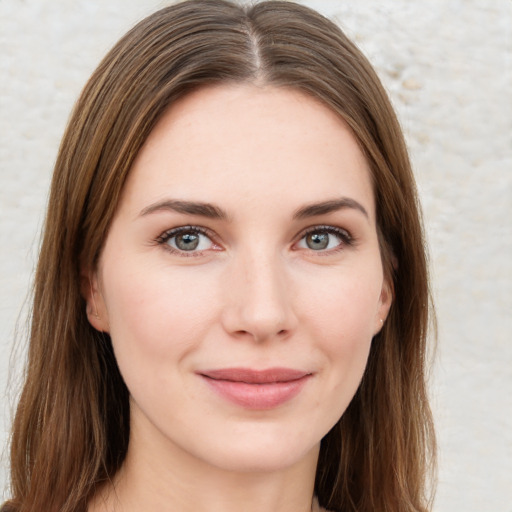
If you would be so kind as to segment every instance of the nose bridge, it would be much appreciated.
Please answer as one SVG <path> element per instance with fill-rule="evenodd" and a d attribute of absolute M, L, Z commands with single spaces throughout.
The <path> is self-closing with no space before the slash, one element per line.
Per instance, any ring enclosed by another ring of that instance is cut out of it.
<path fill-rule="evenodd" d="M 227 286 L 227 302 L 225 314 L 226 328 L 233 333 L 242 333 L 250 335 L 257 340 L 263 340 L 270 337 L 288 332 L 294 328 L 294 315 L 292 297 L 292 292 L 284 263 L 277 251 L 261 245 L 255 244 L 241 251 L 234 257 Z"/>

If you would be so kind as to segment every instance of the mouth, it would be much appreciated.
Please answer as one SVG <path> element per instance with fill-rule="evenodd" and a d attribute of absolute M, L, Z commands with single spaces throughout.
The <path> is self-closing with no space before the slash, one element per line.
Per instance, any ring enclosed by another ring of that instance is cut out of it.
<path fill-rule="evenodd" d="M 263 370 L 257 370 L 245 368 L 226 368 L 199 372 L 198 374 L 207 384 L 214 391 L 223 398 L 238 406 L 249 409 L 260 410 L 268 410 L 284 404 L 298 395 L 313 374 L 305 371 L 287 368 L 271 368 Z"/>

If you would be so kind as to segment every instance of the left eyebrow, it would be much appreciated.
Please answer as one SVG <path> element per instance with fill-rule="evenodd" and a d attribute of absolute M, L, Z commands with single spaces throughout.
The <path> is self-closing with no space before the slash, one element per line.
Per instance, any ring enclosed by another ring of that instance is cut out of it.
<path fill-rule="evenodd" d="M 324 215 L 330 213 L 344 209 L 354 209 L 362 213 L 369 220 L 369 216 L 367 211 L 362 204 L 355 200 L 350 198 L 342 197 L 342 198 L 330 200 L 313 204 L 307 205 L 299 209 L 294 213 L 293 218 L 299 220 L 320 215 Z"/>

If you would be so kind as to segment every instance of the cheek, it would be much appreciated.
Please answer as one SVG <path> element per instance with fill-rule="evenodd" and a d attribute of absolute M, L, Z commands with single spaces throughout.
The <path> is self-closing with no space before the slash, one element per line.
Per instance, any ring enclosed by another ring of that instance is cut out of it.
<path fill-rule="evenodd" d="M 215 288 L 212 276 L 199 276 L 182 269 L 178 271 L 157 265 L 149 266 L 133 264 L 118 264 L 106 274 L 105 287 L 109 292 L 105 298 L 108 312 L 111 336 L 120 366 L 124 363 L 140 365 L 147 361 L 149 371 L 151 365 L 182 358 L 198 344 L 216 316 L 218 300 L 213 292 Z"/>
<path fill-rule="evenodd" d="M 305 292 L 305 285 L 301 294 L 302 305 L 304 316 L 316 333 L 329 342 L 334 350 L 345 342 L 348 349 L 353 342 L 356 346 L 359 340 L 372 339 L 375 321 L 380 302 L 382 276 L 377 267 L 375 271 L 360 272 L 348 270 L 344 272 L 333 273 L 331 280 L 323 280 L 323 287 L 311 287 Z M 310 335 L 316 334 L 313 330 Z"/>
<path fill-rule="evenodd" d="M 308 320 L 303 323 L 308 326 L 308 337 L 315 340 L 316 348 L 320 351 L 326 370 L 326 386 L 332 401 L 333 417 L 335 421 L 341 416 L 356 391 L 365 370 L 373 336 L 376 315 L 380 297 L 380 273 L 371 271 L 366 274 L 358 273 L 348 273 L 334 280 L 328 287 L 321 291 L 316 290 L 308 294 L 309 307 L 306 309 Z"/>

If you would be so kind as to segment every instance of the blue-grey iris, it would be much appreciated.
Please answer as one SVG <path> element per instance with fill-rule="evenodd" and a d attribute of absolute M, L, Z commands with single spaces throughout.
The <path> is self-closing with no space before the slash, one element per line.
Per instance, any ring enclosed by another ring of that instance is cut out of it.
<path fill-rule="evenodd" d="M 186 233 L 182 234 L 176 235 L 175 240 L 176 245 L 180 250 L 187 251 L 195 250 L 199 244 L 199 235 L 195 233 Z"/>
<path fill-rule="evenodd" d="M 325 233 L 321 233 L 311 233 L 306 236 L 306 245 L 311 249 L 316 250 L 320 250 L 324 249 L 328 246 L 329 242 L 329 234 L 324 232 Z"/>

